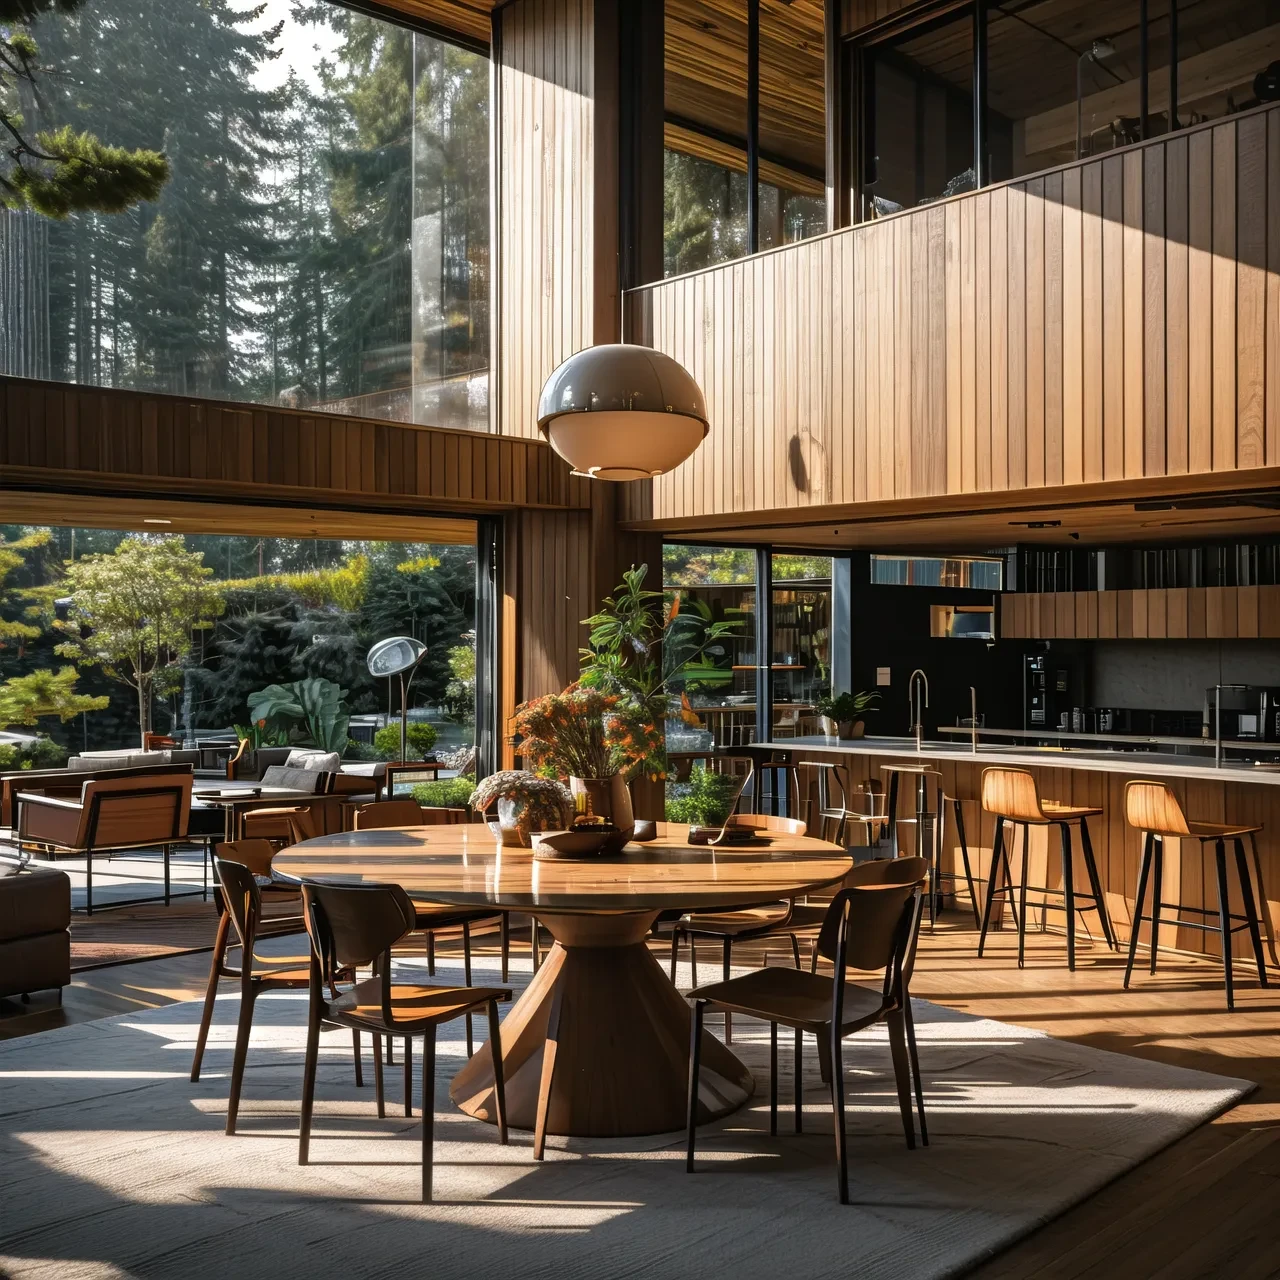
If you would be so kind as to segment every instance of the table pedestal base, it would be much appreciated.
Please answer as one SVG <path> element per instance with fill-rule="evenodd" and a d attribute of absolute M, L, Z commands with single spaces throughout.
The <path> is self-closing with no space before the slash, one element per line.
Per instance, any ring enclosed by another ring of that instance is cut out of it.
<path fill-rule="evenodd" d="M 609 915 L 541 915 L 556 942 L 530 984 L 502 1022 L 502 1036 L 508 1122 L 512 1127 L 535 1130 L 540 1092 L 548 1088 L 547 1134 L 604 1137 L 656 1134 L 682 1129 L 686 1122 L 690 1010 L 643 941 L 657 915 L 654 911 Z M 701 1124 L 738 1109 L 754 1091 L 752 1075 L 721 1042 L 704 1032 L 698 1118 Z M 467 1114 L 495 1123 L 491 1061 L 487 1044 L 456 1075 L 449 1090 L 452 1100 Z"/>

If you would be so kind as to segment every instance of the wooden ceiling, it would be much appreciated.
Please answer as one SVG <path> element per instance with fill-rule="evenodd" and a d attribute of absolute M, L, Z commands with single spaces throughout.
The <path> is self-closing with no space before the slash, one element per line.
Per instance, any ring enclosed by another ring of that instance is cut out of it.
<path fill-rule="evenodd" d="M 760 125 L 761 147 L 774 161 L 766 181 L 788 182 L 791 190 L 819 191 L 824 165 L 824 31 L 823 0 L 761 0 L 761 86 Z M 731 139 L 746 144 L 746 0 L 666 0 L 665 114 L 723 135 L 716 146 L 732 151 Z M 385 8 L 397 10 L 476 40 L 489 41 L 490 13 L 501 0 L 378 0 Z M 689 138 L 688 130 L 676 130 L 666 141 L 676 149 L 703 154 L 681 143 Z M 790 161 L 807 180 L 785 171 Z"/>

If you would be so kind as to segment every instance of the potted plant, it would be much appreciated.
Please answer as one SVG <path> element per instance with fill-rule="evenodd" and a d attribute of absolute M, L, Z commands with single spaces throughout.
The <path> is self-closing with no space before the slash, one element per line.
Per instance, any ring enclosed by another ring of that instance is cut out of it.
<path fill-rule="evenodd" d="M 531 832 L 535 830 L 559 829 L 567 826 L 573 811 L 572 797 L 566 787 L 558 781 L 521 770 L 510 770 L 491 774 L 470 793 L 469 802 L 473 810 L 486 815 L 491 808 L 496 807 L 497 817 L 489 820 L 490 827 L 506 846 L 531 848 Z"/>
<path fill-rule="evenodd" d="M 475 776 L 462 776 L 435 780 L 413 786 L 412 797 L 422 808 L 441 809 L 460 812 L 452 814 L 452 820 L 467 822 L 466 812 L 476 787 Z"/>
<path fill-rule="evenodd" d="M 816 702 L 816 709 L 824 722 L 822 726 L 824 736 L 836 736 L 843 740 L 862 738 L 865 731 L 865 724 L 862 718 L 863 714 L 874 707 L 880 696 L 876 690 L 865 690 L 855 694 L 847 691 L 819 698 Z"/>
<path fill-rule="evenodd" d="M 596 688 L 572 685 L 562 693 L 527 702 L 517 709 L 514 728 L 521 739 L 519 752 L 542 773 L 568 780 L 579 809 L 611 821 L 619 829 L 619 844 L 625 844 L 635 828 L 628 782 L 631 773 L 660 746 L 659 729 L 630 702 Z"/>

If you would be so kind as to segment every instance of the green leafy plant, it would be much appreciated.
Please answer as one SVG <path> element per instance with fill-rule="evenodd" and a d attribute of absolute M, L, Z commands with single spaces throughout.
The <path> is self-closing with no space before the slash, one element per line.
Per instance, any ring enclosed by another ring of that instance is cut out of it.
<path fill-rule="evenodd" d="M 520 740 L 519 753 L 546 777 L 597 779 L 632 773 L 637 765 L 661 748 L 660 730 L 620 696 L 576 685 L 557 695 L 550 695 L 522 704 L 516 711 L 515 731 Z"/>
<path fill-rule="evenodd" d="M 57 715 L 64 723 L 80 713 L 105 709 L 109 703 L 109 697 L 84 695 L 76 692 L 78 673 L 73 666 L 63 666 L 57 672 L 44 668 L 10 679 L 0 686 L 0 727 L 13 724 L 34 725 L 40 717 Z"/>
<path fill-rule="evenodd" d="M 234 729 L 239 740 L 248 740 L 250 748 L 254 750 L 263 747 L 283 746 L 288 745 L 288 732 L 282 729 L 269 727 L 265 719 L 249 725 L 235 724 Z"/>
<path fill-rule="evenodd" d="M 370 762 L 379 760 L 381 758 L 376 750 L 371 744 L 349 737 L 342 758 L 351 761 Z"/>
<path fill-rule="evenodd" d="M 65 763 L 69 754 L 67 750 L 47 737 L 40 737 L 30 743 L 12 744 L 0 744 L 0 771 L 59 768 Z"/>
<path fill-rule="evenodd" d="M 815 702 L 815 708 L 820 715 L 836 721 L 840 723 L 854 721 L 870 710 L 875 710 L 875 703 L 879 701 L 881 695 L 875 690 L 866 690 L 855 694 L 847 691 L 818 698 Z"/>
<path fill-rule="evenodd" d="M 713 772 L 697 764 L 692 770 L 688 781 L 682 783 L 668 782 L 665 809 L 666 819 L 671 822 L 686 823 L 697 826 L 721 826 L 730 814 L 738 791 L 738 779 L 731 775 Z"/>
<path fill-rule="evenodd" d="M 447 779 L 440 779 L 416 785 L 412 790 L 412 797 L 420 805 L 426 807 L 467 808 L 476 785 L 474 777 L 468 775 Z"/>
<path fill-rule="evenodd" d="M 265 729 L 287 733 L 289 740 L 321 750 L 341 753 L 345 748 L 348 738 L 349 715 L 345 700 L 346 692 L 334 682 L 321 678 L 311 678 L 285 684 L 275 684 L 249 696 L 248 707 L 254 724 L 265 721 Z"/>
<path fill-rule="evenodd" d="M 407 725 L 407 759 L 412 760 L 422 760 L 431 752 L 438 738 L 438 730 L 428 722 L 412 722 Z M 400 725 L 396 723 L 382 727 L 374 733 L 373 744 L 379 760 L 400 760 Z"/>

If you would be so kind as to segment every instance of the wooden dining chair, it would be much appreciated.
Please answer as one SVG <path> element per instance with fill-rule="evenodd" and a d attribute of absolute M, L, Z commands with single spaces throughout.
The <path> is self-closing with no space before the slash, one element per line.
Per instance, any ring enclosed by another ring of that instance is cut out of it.
<path fill-rule="evenodd" d="M 694 1171 L 701 1045 L 705 1011 L 717 1007 L 770 1022 L 770 1134 L 777 1134 L 777 1049 L 779 1024 L 795 1030 L 794 1100 L 796 1133 L 803 1130 L 803 1034 L 813 1032 L 829 1057 L 829 1075 L 833 1106 L 840 1204 L 849 1203 L 842 1044 L 846 1036 L 881 1022 L 887 1025 L 902 1122 L 908 1148 L 915 1149 L 912 1091 L 920 1119 L 922 1143 L 928 1140 L 909 990 L 920 918 L 921 893 L 928 871 L 928 859 L 910 857 L 867 864 L 882 880 L 843 889 L 832 899 L 819 939 L 819 952 L 834 963 L 831 977 L 783 967 L 766 968 L 723 982 L 693 989 L 687 997 L 692 1005 L 687 1126 L 687 1171 Z M 851 970 L 867 973 L 885 971 L 879 992 L 848 980 Z"/>
<path fill-rule="evenodd" d="M 304 914 L 311 943 L 308 1026 L 301 1113 L 299 1164 L 308 1164 L 320 1030 L 326 1022 L 404 1040 L 405 1115 L 412 1115 L 412 1037 L 423 1036 L 422 1201 L 432 1200 L 436 1031 L 439 1025 L 480 1009 L 487 1009 L 494 1080 L 495 1114 L 501 1143 L 507 1143 L 506 1108 L 498 1002 L 512 1000 L 511 989 L 404 984 L 392 981 L 392 947 L 416 928 L 415 908 L 402 887 L 394 884 L 334 885 L 303 881 Z M 339 972 L 370 967 L 373 975 L 334 998 L 327 994 Z"/>
<path fill-rule="evenodd" d="M 670 923 L 671 937 L 670 976 L 674 984 L 681 938 L 688 939 L 693 985 L 698 984 L 696 946 L 698 938 L 709 938 L 719 941 L 722 947 L 723 977 L 727 981 L 730 975 L 733 943 L 765 936 L 786 925 L 796 907 L 794 901 L 774 901 L 751 907 L 720 911 L 686 913 Z M 726 830 L 770 832 L 804 837 L 807 824 L 797 819 L 754 814 L 734 814 L 725 823 Z M 725 1043 L 732 1043 L 732 1014 L 725 1012 Z M 796 968 L 800 966 L 798 942 L 792 937 L 793 953 Z"/>
<path fill-rule="evenodd" d="M 258 881 L 269 878 L 271 847 L 266 840 L 221 845 L 215 869 L 222 909 L 190 1077 L 193 1083 L 199 1079 L 219 982 L 223 977 L 239 980 L 241 997 L 229 1090 L 226 1135 L 235 1134 L 256 997 L 264 991 L 306 987 L 309 981 L 309 954 L 259 955 L 257 945 L 264 940 L 305 933 L 305 923 L 299 915 L 263 919 L 263 888 Z M 352 1029 L 356 1086 L 363 1086 L 359 1031 Z M 241 951 L 238 964 L 227 961 L 229 932 L 233 928 Z M 334 971 L 334 981 L 354 981 L 354 973 L 349 970 Z M 381 1073 L 376 1071 L 379 1112 L 383 1109 Z M 232 852 L 248 861 L 231 860 Z M 375 1039 L 375 1067 L 378 1062 L 378 1045 Z"/>

